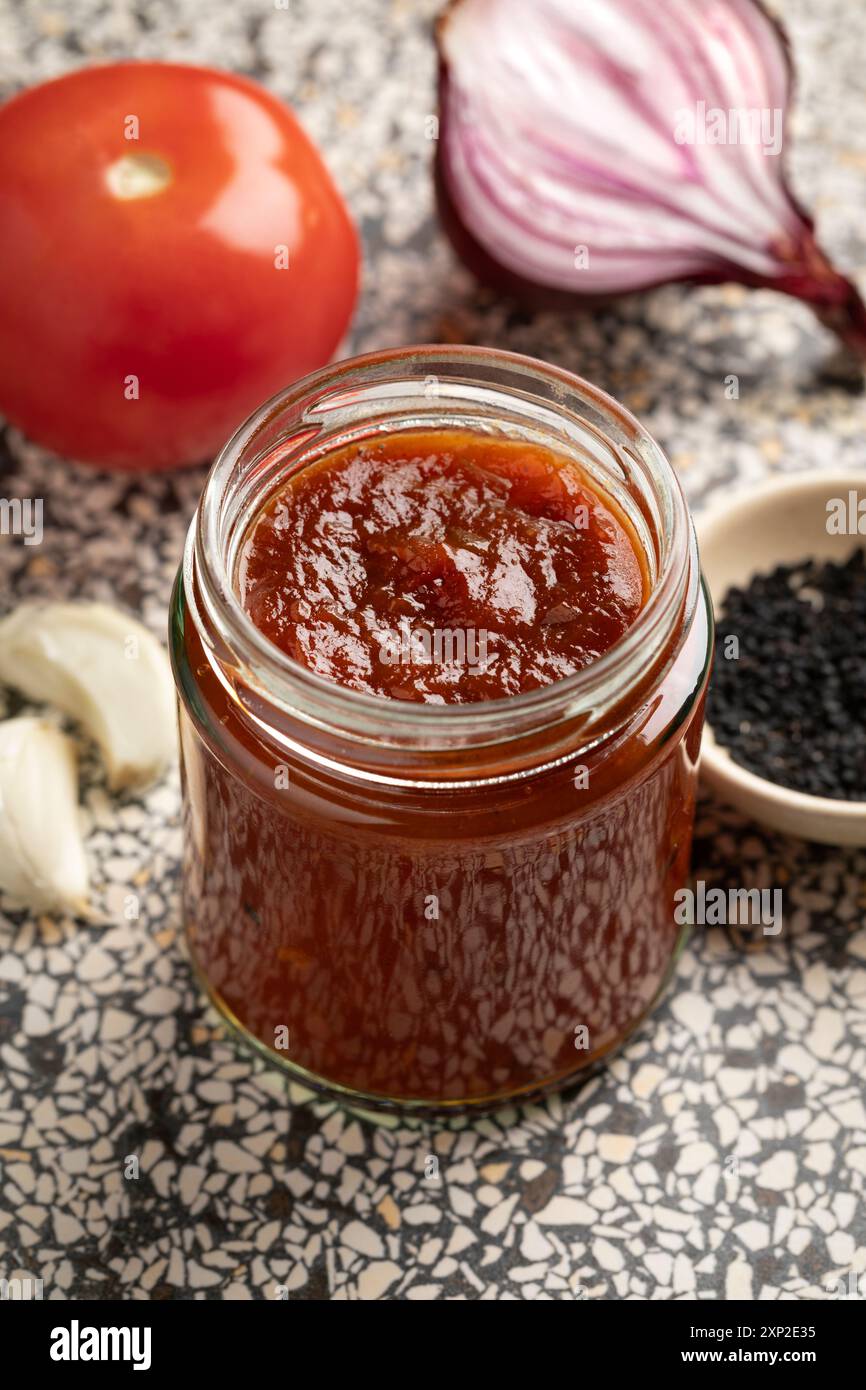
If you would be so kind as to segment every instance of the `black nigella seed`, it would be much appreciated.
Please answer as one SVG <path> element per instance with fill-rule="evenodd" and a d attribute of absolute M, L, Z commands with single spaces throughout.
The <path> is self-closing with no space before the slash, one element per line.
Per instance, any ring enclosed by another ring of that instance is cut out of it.
<path fill-rule="evenodd" d="M 742 767 L 788 788 L 835 799 L 866 800 L 866 549 L 861 548 L 843 564 L 812 561 L 778 567 L 770 573 L 755 576 L 746 588 L 730 588 L 717 615 L 716 653 L 707 714 L 717 740 Z"/>

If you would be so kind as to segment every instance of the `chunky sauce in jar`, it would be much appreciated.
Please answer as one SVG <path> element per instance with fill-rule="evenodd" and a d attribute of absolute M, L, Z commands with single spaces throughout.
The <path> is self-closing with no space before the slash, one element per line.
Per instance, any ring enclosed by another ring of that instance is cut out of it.
<path fill-rule="evenodd" d="M 630 524 L 611 500 L 602 501 L 570 461 L 545 448 L 459 431 L 418 431 L 335 452 L 295 476 L 258 517 L 242 551 L 238 582 L 245 608 L 258 628 L 287 654 L 336 684 L 383 696 L 433 703 L 463 703 L 520 693 L 571 675 L 610 648 L 637 616 L 649 584 Z"/>
<path fill-rule="evenodd" d="M 185 790 L 184 912 L 192 953 L 215 1000 L 246 1033 L 305 1077 L 375 1103 L 472 1104 L 537 1092 L 560 1083 L 622 1043 L 651 1008 L 672 967 L 681 930 L 674 923 L 673 896 L 687 876 L 708 650 L 708 614 L 702 602 L 695 617 L 674 619 L 666 665 L 645 674 L 612 729 L 573 756 L 549 758 L 539 735 L 537 761 L 512 774 L 507 741 L 492 750 L 488 772 L 459 781 L 361 776 L 353 766 L 351 744 L 324 759 L 309 752 L 302 723 L 280 743 L 215 674 L 196 624 L 184 621 L 174 662 L 182 690 L 181 728 Z M 253 623 L 283 652 L 337 686 L 393 700 L 471 707 L 554 684 L 609 651 L 641 614 L 651 589 L 644 554 L 627 516 L 569 460 L 548 449 L 461 430 L 400 431 L 328 454 L 298 471 L 259 507 L 241 542 L 235 574 L 236 591 Z"/>

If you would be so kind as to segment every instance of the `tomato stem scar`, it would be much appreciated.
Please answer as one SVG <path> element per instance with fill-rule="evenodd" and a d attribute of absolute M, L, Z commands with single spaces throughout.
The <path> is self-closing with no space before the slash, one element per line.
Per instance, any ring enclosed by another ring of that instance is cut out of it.
<path fill-rule="evenodd" d="M 160 193 L 172 180 L 172 171 L 170 165 L 158 155 L 142 153 L 127 153 L 107 167 L 105 176 L 108 187 L 113 196 L 121 200 L 129 200 L 150 197 Z"/>

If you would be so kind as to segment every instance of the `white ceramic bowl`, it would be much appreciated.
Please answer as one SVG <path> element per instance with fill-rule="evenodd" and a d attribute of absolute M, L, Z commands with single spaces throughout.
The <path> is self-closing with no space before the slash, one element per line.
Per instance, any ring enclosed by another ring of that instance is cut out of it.
<path fill-rule="evenodd" d="M 695 518 L 703 570 L 718 615 L 728 588 L 747 585 L 755 573 L 771 571 L 776 566 L 810 559 L 843 561 L 866 542 L 866 536 L 830 534 L 827 529 L 827 501 L 832 498 L 847 499 L 851 490 L 866 498 L 866 470 L 859 473 L 812 472 L 776 477 L 763 484 L 732 492 Z M 818 797 L 781 787 L 740 767 L 714 737 L 709 723 L 704 732 L 701 760 L 702 776 L 719 797 L 750 817 L 780 831 L 811 840 L 838 845 L 866 845 L 866 801 L 847 801 Z"/>

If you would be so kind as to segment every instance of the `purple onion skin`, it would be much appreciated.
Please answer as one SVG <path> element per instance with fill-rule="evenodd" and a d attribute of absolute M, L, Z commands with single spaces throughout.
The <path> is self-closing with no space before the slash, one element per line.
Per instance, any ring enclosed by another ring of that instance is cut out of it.
<path fill-rule="evenodd" d="M 790 295 L 809 305 L 823 324 L 856 356 L 866 360 L 866 306 L 854 283 L 838 272 L 816 242 L 814 219 L 794 195 L 783 170 L 783 189 L 800 222 L 798 241 L 779 253 L 780 262 L 789 262 L 791 271 L 772 276 L 757 275 L 730 261 L 716 271 L 678 277 L 664 276 L 622 293 L 632 295 L 675 283 L 696 286 L 737 283 L 749 288 L 769 289 Z M 438 49 L 439 132 L 433 166 L 434 193 L 440 222 L 457 256 L 481 284 L 534 310 L 588 311 L 615 303 L 623 296 L 583 292 L 539 284 L 502 265 L 481 244 L 464 221 L 449 188 L 444 154 L 449 116 L 448 90 L 450 78 L 441 43 L 441 32 L 450 14 L 463 0 L 449 0 L 436 23 Z M 761 0 L 752 0 L 776 32 L 788 71 L 789 87 L 793 91 L 795 76 L 790 41 L 779 20 L 767 11 Z"/>

